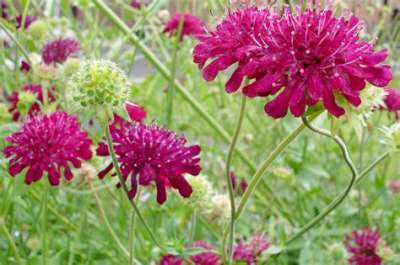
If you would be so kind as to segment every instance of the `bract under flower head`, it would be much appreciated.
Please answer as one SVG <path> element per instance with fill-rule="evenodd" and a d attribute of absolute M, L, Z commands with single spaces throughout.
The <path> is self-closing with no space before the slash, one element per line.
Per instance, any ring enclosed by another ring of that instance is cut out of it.
<path fill-rule="evenodd" d="M 73 74 L 69 83 L 72 89 L 71 90 L 73 100 L 80 103 L 80 105 L 84 107 L 93 106 L 118 106 L 124 103 L 129 93 L 130 83 L 125 73 L 113 62 L 104 60 L 97 60 L 93 61 L 87 61 L 82 63 L 80 69 Z"/>
<path fill-rule="evenodd" d="M 236 69 L 226 85 L 227 92 L 237 91 L 245 77 L 253 81 L 243 88 L 243 93 L 249 97 L 264 97 L 272 95 L 278 95 L 264 106 L 266 113 L 274 118 L 283 118 L 289 110 L 296 117 L 303 115 L 307 108 L 321 101 L 329 113 L 337 117 L 342 116 L 346 110 L 337 104 L 337 95 L 341 96 L 352 105 L 357 107 L 361 104 L 360 91 L 364 89 L 367 81 L 376 86 L 383 87 L 387 85 L 392 78 L 390 66 L 381 64 L 387 57 L 387 50 L 376 52 L 372 44 L 360 40 L 359 33 L 362 27 L 360 22 L 356 16 L 343 17 L 335 17 L 331 10 L 319 10 L 307 8 L 304 12 L 299 8 L 293 13 L 286 7 L 280 15 L 253 7 L 237 10 L 220 23 L 215 31 L 202 38 L 194 51 L 194 60 L 203 70 L 203 75 L 206 80 L 213 80 L 218 73 L 237 63 Z M 209 59 L 214 60 L 206 65 Z"/>

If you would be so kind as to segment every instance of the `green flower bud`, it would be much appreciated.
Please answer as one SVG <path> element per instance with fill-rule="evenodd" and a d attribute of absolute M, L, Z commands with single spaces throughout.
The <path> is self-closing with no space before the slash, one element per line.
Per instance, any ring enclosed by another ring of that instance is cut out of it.
<path fill-rule="evenodd" d="M 50 80 L 55 80 L 59 78 L 59 69 L 56 68 L 55 65 L 51 64 L 52 65 L 47 65 L 43 63 L 39 64 L 35 64 L 33 68 L 34 74 L 43 79 Z"/>
<path fill-rule="evenodd" d="M 330 245 L 328 250 L 330 254 L 331 255 L 329 255 L 334 263 L 335 264 L 345 264 L 345 261 L 347 261 L 348 255 L 347 251 L 344 245 L 339 243 L 335 243 L 331 245 Z"/>
<path fill-rule="evenodd" d="M 28 29 L 28 34 L 33 38 L 31 39 L 36 39 L 40 40 L 43 39 L 46 34 L 48 27 L 47 29 L 47 25 L 44 21 L 40 20 L 36 20 L 38 21 L 33 22 Z"/>
<path fill-rule="evenodd" d="M 206 219 L 210 222 L 216 221 L 217 223 L 222 224 L 226 223 L 229 219 L 230 217 L 230 201 L 228 196 L 227 195 L 217 194 L 219 195 L 214 195 L 211 199 L 211 204 L 209 208 L 210 209 L 205 210 L 203 213 Z"/>
<path fill-rule="evenodd" d="M 77 58 L 68 58 L 66 62 L 63 65 L 63 73 L 65 77 L 69 77 L 76 73 L 80 68 L 81 64 L 81 60 Z"/>
<path fill-rule="evenodd" d="M 41 245 L 41 241 L 38 238 L 34 237 L 33 238 L 29 238 L 27 241 L 26 246 L 31 250 L 39 250 Z"/>
<path fill-rule="evenodd" d="M 392 248 L 388 245 L 386 241 L 382 239 L 380 239 L 378 243 L 377 250 L 377 254 L 385 261 L 392 261 L 395 256 L 395 254 Z"/>
<path fill-rule="evenodd" d="M 83 107 L 88 107 L 90 106 L 95 107 L 106 106 L 110 107 L 122 105 L 129 95 L 130 84 L 128 79 L 124 72 L 114 63 L 106 60 L 98 60 L 94 61 L 87 61 L 83 63 L 78 71 L 74 74 L 72 76 L 69 83 L 71 88 L 72 98 L 76 102 L 77 102 Z"/>
<path fill-rule="evenodd" d="M 211 184 L 207 179 L 205 176 L 199 175 L 201 176 L 190 176 L 186 177 L 187 181 L 189 182 L 192 187 L 193 191 L 190 197 L 184 199 L 184 202 L 194 209 L 208 209 L 210 204 L 211 204 L 211 199 L 212 193 L 213 193 Z"/>
<path fill-rule="evenodd" d="M 22 91 L 18 93 L 18 99 L 17 108 L 19 112 L 25 115 L 28 113 L 31 107 L 35 102 L 36 101 L 36 97 L 33 93 Z"/>

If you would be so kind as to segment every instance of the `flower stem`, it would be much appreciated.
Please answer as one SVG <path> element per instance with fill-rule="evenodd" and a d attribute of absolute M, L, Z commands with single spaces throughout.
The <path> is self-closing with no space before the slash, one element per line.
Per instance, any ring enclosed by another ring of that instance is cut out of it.
<path fill-rule="evenodd" d="M 379 164 L 383 161 L 389 157 L 390 157 L 390 151 L 387 151 L 380 156 L 366 168 L 361 172 L 355 182 L 355 184 L 357 184 L 373 169 Z"/>
<path fill-rule="evenodd" d="M 306 117 L 302 117 L 302 122 L 303 120 L 304 125 L 314 132 L 333 139 L 337 143 L 341 150 L 346 163 L 350 169 L 352 174 L 350 182 L 344 191 L 335 198 L 319 215 L 314 218 L 309 222 L 294 235 L 289 238 L 285 245 L 286 246 L 293 242 L 304 234 L 321 221 L 342 203 L 345 199 L 351 190 L 358 176 L 358 172 L 353 162 L 350 157 L 347 147 L 341 138 L 337 135 L 333 135 L 328 131 L 318 128 L 312 126 L 309 122 Z"/>
<path fill-rule="evenodd" d="M 129 191 L 121 172 L 112 142 L 110 130 L 108 124 L 106 127 L 106 139 L 109 149 L 114 167 L 117 174 L 119 178 L 121 185 L 125 192 L 127 196 L 129 192 Z M 160 243 L 158 241 L 150 228 L 140 212 L 139 208 L 137 207 L 136 203 L 128 198 L 129 201 L 133 208 L 135 212 L 135 213 L 145 228 L 145 229 L 148 233 L 151 239 L 160 249 L 164 249 Z"/>
<path fill-rule="evenodd" d="M 246 105 L 246 101 L 247 101 L 245 96 L 241 96 L 241 103 L 239 115 L 234 134 L 232 141 L 230 145 L 227 157 L 225 172 L 228 189 L 230 202 L 231 213 L 229 229 L 228 255 L 229 264 L 232 264 L 233 246 L 234 241 L 235 219 L 235 202 L 234 189 L 232 181 L 230 176 L 231 170 L 231 164 L 233 156 L 239 135 L 242 127 Z M 225 245 L 223 248 L 225 254 Z"/>
<path fill-rule="evenodd" d="M 274 161 L 286 148 L 306 127 L 304 124 L 301 124 L 293 131 L 273 150 L 255 173 L 252 178 L 247 188 L 240 201 L 239 206 L 236 211 L 235 220 L 239 219 L 247 204 L 250 198 L 254 192 L 259 182 L 266 171 Z M 320 113 L 312 115 L 311 120 L 315 119 Z"/>
<path fill-rule="evenodd" d="M 42 235 L 42 264 L 45 265 L 47 264 L 48 256 L 48 250 L 47 245 L 48 247 L 47 236 L 47 208 L 48 200 L 49 188 L 47 183 L 45 183 L 45 190 L 43 194 L 42 201 L 42 214 L 41 218 L 42 224 L 41 222 L 42 227 L 41 231 Z"/>
<path fill-rule="evenodd" d="M 110 234 L 113 239 L 121 250 L 125 256 L 129 256 L 129 253 L 124 246 L 115 233 L 109 222 L 107 217 L 103 206 L 97 192 L 95 190 L 91 181 L 89 181 L 90 188 L 95 199 L 98 210 L 99 208 L 100 216 Z"/>
<path fill-rule="evenodd" d="M 175 36 L 174 43 L 174 47 L 172 59 L 172 63 L 170 73 L 169 83 L 167 92 L 167 96 L 166 119 L 166 124 L 167 128 L 170 128 L 172 122 L 173 110 L 173 106 L 175 94 L 175 80 L 177 69 L 178 52 L 181 40 L 184 20 L 184 13 L 187 6 L 188 1 L 185 1 L 183 11 L 180 16 L 178 27 L 177 35 Z"/>
<path fill-rule="evenodd" d="M 14 240 L 12 236 L 8 230 L 5 224 L 5 220 L 2 218 L 0 218 L 0 228 L 5 236 L 9 242 L 9 245 L 12 250 L 14 253 L 16 264 L 20 265 L 22 262 L 18 252 L 18 249 L 15 244 Z"/>
<path fill-rule="evenodd" d="M 0 21 L 0 26 L 5 32 L 14 42 L 20 50 L 27 61 L 30 65 L 33 65 L 32 61 L 30 59 L 27 51 L 26 50 L 14 35 L 15 34 L 12 34 L 10 30 L 5 26 L 1 20 Z"/>

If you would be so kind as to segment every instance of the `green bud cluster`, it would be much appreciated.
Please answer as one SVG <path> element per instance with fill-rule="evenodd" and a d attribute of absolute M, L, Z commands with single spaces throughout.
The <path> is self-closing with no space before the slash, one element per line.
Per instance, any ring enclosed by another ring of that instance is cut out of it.
<path fill-rule="evenodd" d="M 80 69 L 74 73 L 70 79 L 70 85 L 72 93 L 72 97 L 74 101 L 79 103 L 82 107 L 97 106 L 117 106 L 122 104 L 126 99 L 128 95 L 130 87 L 130 84 L 128 79 L 124 72 L 113 62 L 104 60 L 96 60 L 94 61 L 87 61 L 81 64 Z"/>
<path fill-rule="evenodd" d="M 36 96 L 32 93 L 23 91 L 18 94 L 18 99 L 17 108 L 19 112 L 23 114 L 27 114 L 32 105 L 34 104 L 36 100 Z"/>

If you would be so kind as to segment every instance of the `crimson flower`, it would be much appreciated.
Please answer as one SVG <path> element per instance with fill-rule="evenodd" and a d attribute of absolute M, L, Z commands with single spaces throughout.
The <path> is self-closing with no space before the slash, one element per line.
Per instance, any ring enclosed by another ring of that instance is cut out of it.
<path fill-rule="evenodd" d="M 22 60 L 20 66 L 20 70 L 25 73 L 28 73 L 31 69 L 31 67 L 29 63 L 24 60 Z"/>
<path fill-rule="evenodd" d="M 244 77 L 253 81 L 243 88 L 243 93 L 249 97 L 262 97 L 278 95 L 265 105 L 265 112 L 273 118 L 281 118 L 287 115 L 288 110 L 296 117 L 303 115 L 307 108 L 321 101 L 329 113 L 337 117 L 342 116 L 346 110 L 337 104 L 337 99 L 342 98 L 357 108 L 361 103 L 360 91 L 364 89 L 367 81 L 375 86 L 382 87 L 386 86 L 392 78 L 390 66 L 381 64 L 387 58 L 387 50 L 376 52 L 372 44 L 360 40 L 359 35 L 362 27 L 360 22 L 356 16 L 344 17 L 334 17 L 332 10 L 324 10 L 308 9 L 292 13 L 288 7 L 284 9 L 282 15 L 275 14 L 255 7 L 249 7 L 244 9 L 240 9 L 231 14 L 218 25 L 215 31 L 211 32 L 206 36 L 200 37 L 200 41 L 194 50 L 194 61 L 202 69 L 205 80 L 210 81 L 216 78 L 217 74 L 231 66 L 237 64 L 234 72 L 226 85 L 227 92 L 233 92 L 239 89 Z M 206 65 L 208 59 L 213 61 Z"/>
<path fill-rule="evenodd" d="M 385 90 L 387 94 L 384 100 L 387 110 L 391 112 L 396 112 L 400 111 L 400 91 L 396 89 L 389 88 L 385 89 Z"/>
<path fill-rule="evenodd" d="M 6 20 L 8 19 L 8 7 L 7 3 L 6 3 L 2 1 L 0 3 L 0 9 L 1 17 Z"/>
<path fill-rule="evenodd" d="M 45 64 L 61 63 L 65 62 L 70 56 L 77 54 L 80 50 L 80 44 L 78 40 L 71 38 L 61 38 L 50 42 L 45 45 L 42 50 L 42 59 Z"/>
<path fill-rule="evenodd" d="M 148 186 L 153 183 L 156 185 L 157 193 L 157 202 L 162 205 L 167 199 L 166 187 L 171 187 L 178 190 L 183 197 L 189 197 L 193 190 L 184 177 L 184 174 L 198 175 L 201 170 L 199 163 L 200 159 L 198 156 L 201 150 L 200 146 L 196 145 L 192 146 L 187 146 L 186 138 L 177 136 L 175 133 L 159 127 L 153 124 L 147 125 L 127 122 L 115 114 L 114 121 L 109 127 L 116 155 L 125 181 L 129 179 L 130 189 L 128 196 L 131 200 L 135 197 L 137 190 L 137 185 Z M 108 146 L 101 142 L 97 151 L 98 156 L 109 156 Z M 98 174 L 100 179 L 104 178 L 113 168 L 113 165 L 111 162 L 105 169 Z"/>
<path fill-rule="evenodd" d="M 28 168 L 25 177 L 25 183 L 28 185 L 41 179 L 44 173 L 48 171 L 48 178 L 51 185 L 55 186 L 59 185 L 61 176 L 64 175 L 65 179 L 69 181 L 74 177 L 70 169 L 71 165 L 76 168 L 81 167 L 81 160 L 91 160 L 92 153 L 90 149 L 91 142 L 86 132 L 82 131 L 77 118 L 64 112 L 55 112 L 48 115 L 43 115 L 33 116 L 26 120 L 21 129 L 5 139 L 12 144 L 4 148 L 3 152 L 7 158 L 11 158 L 9 162 L 9 172 L 11 176 L 17 176 L 23 169 Z"/>
<path fill-rule="evenodd" d="M 33 93 L 36 97 L 38 102 L 33 103 L 31 107 L 28 112 L 28 115 L 35 115 L 40 112 L 40 106 L 39 102 L 43 104 L 43 90 L 41 86 L 42 85 L 34 84 L 27 84 L 22 87 L 22 91 L 27 92 Z M 12 113 L 12 117 L 14 121 L 18 121 L 21 115 L 17 108 L 19 100 L 19 94 L 18 92 L 14 92 L 8 97 L 8 101 L 10 102 L 9 112 Z M 55 98 L 53 94 L 49 90 L 48 93 L 48 99 L 50 103 L 55 101 Z"/>
<path fill-rule="evenodd" d="M 184 36 L 196 36 L 196 37 L 204 33 L 205 31 L 205 26 L 203 22 L 197 17 L 193 15 L 186 13 L 187 14 L 183 14 L 183 22 L 181 36 L 181 40 L 182 40 Z M 179 24 L 182 17 L 182 14 L 178 13 L 172 17 L 167 23 L 164 29 L 164 33 L 168 33 L 171 35 L 170 36 L 178 34 Z"/>
<path fill-rule="evenodd" d="M 246 262 L 247 265 L 257 264 L 257 261 L 261 254 L 270 247 L 270 242 L 260 235 L 254 235 L 249 242 L 240 241 L 234 248 L 233 259 L 236 261 L 241 261 Z"/>
<path fill-rule="evenodd" d="M 131 120 L 131 121 L 135 121 L 140 123 L 146 118 L 147 114 L 144 108 L 144 107 L 141 106 L 136 104 L 129 101 L 126 101 L 124 105 L 125 109 L 127 112 Z"/>
<path fill-rule="evenodd" d="M 238 178 L 234 172 L 232 172 L 231 171 L 230 176 L 232 183 L 233 189 L 239 194 L 243 194 L 246 190 L 248 186 L 248 184 L 244 177 L 240 178 L 240 182 L 238 187 L 237 182 L 237 178 Z"/>
<path fill-rule="evenodd" d="M 144 6 L 148 6 L 150 4 L 150 0 L 132 0 L 130 5 L 131 5 L 132 8 L 137 9 L 141 9 L 142 7 L 142 2 Z"/>
<path fill-rule="evenodd" d="M 352 256 L 348 259 L 350 264 L 359 265 L 378 265 L 382 264 L 382 259 L 378 256 L 377 251 L 378 243 L 381 238 L 379 232 L 375 231 L 366 228 L 358 231 L 353 231 L 350 235 L 346 236 L 345 241 L 346 247 Z"/>
<path fill-rule="evenodd" d="M 25 19 L 24 27 L 22 28 L 27 29 L 28 29 L 33 22 L 37 20 L 37 17 L 35 16 L 26 16 Z M 22 24 L 22 17 L 21 15 L 16 17 L 16 28 L 19 29 L 21 28 Z"/>
<path fill-rule="evenodd" d="M 191 256 L 190 259 L 195 265 L 218 265 L 222 264 L 218 255 L 212 251 L 216 248 L 211 244 L 207 243 L 203 241 L 197 241 L 192 244 L 193 249 L 194 248 L 204 249 L 205 251 L 195 255 Z M 161 258 L 160 265 L 184 265 L 183 261 L 184 260 L 179 257 L 171 255 L 166 255 Z"/>

